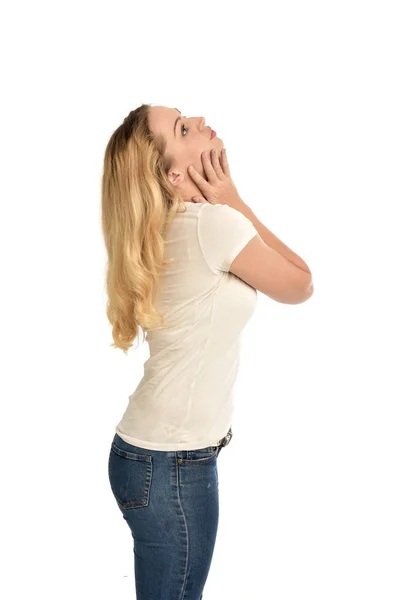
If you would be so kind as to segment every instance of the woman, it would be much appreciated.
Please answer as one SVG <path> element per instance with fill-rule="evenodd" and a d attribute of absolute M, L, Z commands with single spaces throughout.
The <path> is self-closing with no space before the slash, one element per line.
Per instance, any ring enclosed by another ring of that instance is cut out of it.
<path fill-rule="evenodd" d="M 201 600 L 215 545 L 219 516 L 217 458 L 232 437 L 233 389 L 238 367 L 241 333 L 255 310 L 258 290 L 279 302 L 294 304 L 305 302 L 313 292 L 311 273 L 307 265 L 264 226 L 240 197 L 231 178 L 223 143 L 201 117 L 186 118 L 175 108 L 143 104 L 129 114 L 112 135 L 105 152 L 102 186 L 102 226 L 108 257 L 107 282 L 107 315 L 112 326 L 113 346 L 127 352 L 141 327 L 149 344 L 150 358 L 145 362 L 143 376 L 116 428 L 109 455 L 109 478 L 112 492 L 133 536 L 136 591 L 138 600 Z"/>

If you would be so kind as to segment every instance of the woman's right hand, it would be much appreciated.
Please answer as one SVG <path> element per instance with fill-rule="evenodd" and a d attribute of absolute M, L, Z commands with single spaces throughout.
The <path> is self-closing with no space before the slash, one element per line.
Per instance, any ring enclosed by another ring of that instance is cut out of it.
<path fill-rule="evenodd" d="M 233 181 L 231 177 L 225 148 L 220 153 L 219 160 L 214 149 L 202 152 L 201 157 L 205 174 L 208 180 L 207 182 L 190 164 L 188 168 L 188 173 L 201 192 L 202 196 L 195 196 L 191 199 L 195 202 L 207 202 L 213 204 L 227 204 L 237 210 L 241 210 L 244 204 L 243 200 L 240 197 Z"/>

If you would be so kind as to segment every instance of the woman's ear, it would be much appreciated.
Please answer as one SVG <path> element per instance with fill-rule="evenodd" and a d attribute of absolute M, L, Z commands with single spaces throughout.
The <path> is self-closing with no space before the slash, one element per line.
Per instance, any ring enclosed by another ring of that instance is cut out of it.
<path fill-rule="evenodd" d="M 171 169 L 168 173 L 168 177 L 170 181 L 173 186 L 176 186 L 182 183 L 184 178 L 182 171 L 177 170 L 175 169 Z"/>

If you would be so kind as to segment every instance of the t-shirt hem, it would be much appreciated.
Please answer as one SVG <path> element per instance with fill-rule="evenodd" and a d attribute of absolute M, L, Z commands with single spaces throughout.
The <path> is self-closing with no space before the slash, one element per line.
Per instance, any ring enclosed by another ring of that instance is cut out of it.
<path fill-rule="evenodd" d="M 192 450 L 204 448 L 211 446 L 217 446 L 219 441 L 227 435 L 227 430 L 216 439 L 215 438 L 211 439 L 210 438 L 194 442 L 175 442 L 167 443 L 147 441 L 124 434 L 118 430 L 117 426 L 114 431 L 126 442 L 132 445 L 146 449 L 155 450 L 175 451 L 178 450 Z"/>

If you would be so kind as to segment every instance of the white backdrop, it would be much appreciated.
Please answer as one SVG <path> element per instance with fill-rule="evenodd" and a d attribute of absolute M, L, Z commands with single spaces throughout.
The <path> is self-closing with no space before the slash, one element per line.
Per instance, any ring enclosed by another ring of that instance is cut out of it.
<path fill-rule="evenodd" d="M 240 194 L 266 226 L 305 260 L 313 273 L 314 296 L 302 305 L 282 305 L 259 293 L 257 309 L 245 332 L 238 380 L 232 442 L 218 457 L 220 501 L 219 531 L 203 600 L 226 598 L 233 600 L 398 600 L 400 596 L 399 381 L 399 222 L 395 218 L 399 195 L 399 25 L 395 2 L 336 1 L 214 2 L 19 2 L 2 9 L 1 203 L 2 313 L 2 530 L 4 599 L 134 599 L 132 538 L 108 486 L 107 461 L 114 430 L 140 377 L 149 350 L 145 343 L 127 355 L 111 347 L 111 327 L 106 319 L 104 281 L 106 256 L 100 228 L 100 182 L 105 146 L 111 134 L 129 112 L 143 102 L 177 108 L 186 116 L 202 115 L 227 147 L 231 173 Z"/>

